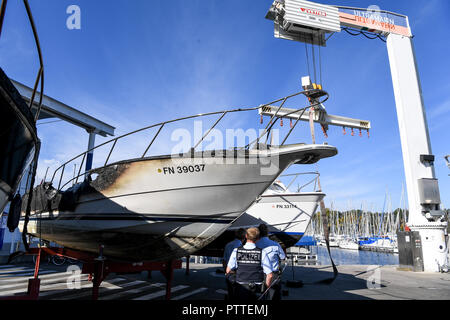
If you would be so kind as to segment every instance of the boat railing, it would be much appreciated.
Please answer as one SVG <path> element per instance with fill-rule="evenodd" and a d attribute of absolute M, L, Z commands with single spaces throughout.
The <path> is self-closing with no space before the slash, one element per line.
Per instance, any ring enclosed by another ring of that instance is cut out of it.
<path fill-rule="evenodd" d="M 150 129 L 157 128 L 156 132 L 140 157 L 141 159 L 145 158 L 149 150 L 163 129 L 168 124 L 178 122 L 185 120 L 215 115 L 220 115 L 214 123 L 198 141 L 189 149 L 192 154 L 196 151 L 195 150 L 201 143 L 224 118 L 228 114 L 239 112 L 244 112 L 256 110 L 281 102 L 277 112 L 272 115 L 269 122 L 261 132 L 256 140 L 250 142 L 246 145 L 242 147 L 235 147 L 236 150 L 248 150 L 256 145 L 256 149 L 260 147 L 260 142 L 266 135 L 266 145 L 272 129 L 276 122 L 282 117 L 278 116 L 278 112 L 283 106 L 288 99 L 298 96 L 302 94 L 306 96 L 309 94 L 322 90 L 310 90 L 308 91 L 301 91 L 265 104 L 257 107 L 247 108 L 243 108 L 205 113 L 188 116 L 162 122 L 145 127 L 125 134 L 100 144 L 72 158 L 60 166 L 54 171 L 50 182 L 53 184 L 58 173 L 59 175 L 58 190 L 61 190 L 70 183 L 76 184 L 81 177 L 86 177 L 89 173 L 104 167 L 108 166 L 111 155 L 115 148 L 118 141 L 124 138 Z M 105 145 L 112 145 L 102 166 L 82 172 L 83 164 L 84 166 L 88 154 Z M 81 163 L 79 167 L 78 172 L 74 177 L 63 183 L 64 172 L 68 164 L 73 163 L 81 158 Z M 283 117 L 295 113 L 300 113 L 299 120 L 307 109 L 319 105 L 328 99 L 328 94 L 323 91 L 325 98 L 323 101 L 298 109 L 283 115 Z M 286 135 L 281 145 L 283 145 L 297 124 L 298 120 L 290 129 Z"/>
<path fill-rule="evenodd" d="M 44 67 L 42 54 L 38 35 L 36 29 L 33 17 L 29 5 L 28 0 L 23 0 L 32 29 L 35 41 L 39 59 L 39 63 L 40 67 L 37 75 L 33 89 L 32 95 L 31 95 L 29 107 L 31 111 L 33 105 L 39 83 L 40 83 L 40 90 L 39 101 L 35 115 L 35 122 L 37 122 L 42 106 L 42 102 L 44 94 Z"/>
<path fill-rule="evenodd" d="M 291 180 L 287 186 L 286 188 L 289 189 L 299 177 L 300 176 L 313 176 L 313 178 L 302 185 L 298 185 L 297 188 L 296 192 L 302 192 L 302 188 L 303 189 L 313 184 L 313 192 L 317 192 L 321 190 L 318 190 L 318 180 L 320 176 L 320 172 L 314 171 L 316 172 L 305 172 L 290 174 L 281 175 L 280 178 L 291 178 Z"/>
<path fill-rule="evenodd" d="M 36 78 L 32 93 L 29 104 L 29 108 L 31 111 L 34 102 L 39 84 L 40 82 L 40 92 L 39 101 L 35 115 L 34 119 L 35 123 L 38 120 L 42 105 L 43 94 L 44 90 L 44 66 L 42 54 L 39 39 L 34 21 L 28 1 L 29 0 L 23 0 L 27 14 L 32 30 L 34 39 L 36 44 L 36 48 L 38 53 L 39 63 L 39 69 Z M 4 18 L 8 0 L 2 0 L 0 7 L 0 36 L 2 31 L 3 27 Z"/>
<path fill-rule="evenodd" d="M 43 58 L 38 35 L 34 21 L 28 1 L 29 0 L 23 0 L 23 1 L 32 30 L 39 59 L 39 69 L 37 74 L 29 104 L 29 110 L 31 114 L 38 88 L 40 83 L 40 95 L 39 100 L 34 118 L 34 123 L 35 125 L 39 117 L 42 106 L 44 91 L 44 67 Z M 33 130 L 29 130 L 35 143 L 34 155 L 30 165 L 28 173 L 26 176 L 26 190 L 32 190 L 35 180 L 37 170 L 39 153 L 40 153 L 40 142 L 37 136 L 36 130 L 36 126 L 34 126 Z M 27 202 L 25 212 L 25 223 L 23 228 L 22 237 L 23 243 L 27 252 L 29 249 L 28 241 L 26 236 L 28 220 L 30 215 L 32 196 L 29 196 Z M 3 28 L 3 24 L 7 5 L 7 0 L 2 0 L 0 7 L 0 37 Z"/>
<path fill-rule="evenodd" d="M 7 0 L 2 0 L 0 8 L 0 37 L 2 31 L 4 18 L 6 10 Z"/>

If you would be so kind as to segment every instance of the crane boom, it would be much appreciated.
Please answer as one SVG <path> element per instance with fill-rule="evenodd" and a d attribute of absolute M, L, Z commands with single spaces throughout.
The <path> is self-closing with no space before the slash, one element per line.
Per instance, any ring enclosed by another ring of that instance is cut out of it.
<path fill-rule="evenodd" d="M 444 211 L 440 210 L 440 192 L 434 169 L 434 157 L 432 153 L 421 88 L 413 46 L 412 34 L 407 16 L 382 10 L 373 5 L 366 9 L 326 5 L 304 0 L 275 0 L 265 18 L 274 21 L 274 37 L 322 46 L 326 46 L 326 34 L 339 32 L 343 29 L 354 28 L 367 37 L 369 32 L 377 37 L 385 36 L 387 46 L 395 99 L 401 142 L 409 208 L 408 227 L 413 231 L 418 231 L 422 240 L 423 263 L 424 271 L 439 272 L 446 261 L 448 248 L 445 241 L 445 231 L 447 224 Z M 364 123 L 348 118 L 340 119 L 335 116 L 328 115 L 320 109 L 314 120 L 325 124 L 340 125 L 363 127 Z M 273 114 L 273 107 L 261 108 L 261 113 Z M 308 114 L 300 119 L 307 121 Z M 276 114 L 282 116 L 286 109 Z"/>

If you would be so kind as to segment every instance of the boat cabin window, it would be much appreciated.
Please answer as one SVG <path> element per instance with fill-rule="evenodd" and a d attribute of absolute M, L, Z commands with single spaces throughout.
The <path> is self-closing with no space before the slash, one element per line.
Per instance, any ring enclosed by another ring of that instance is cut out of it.
<path fill-rule="evenodd" d="M 285 191 L 285 189 L 283 187 L 276 183 L 274 183 L 270 188 L 271 190 L 276 191 Z"/>

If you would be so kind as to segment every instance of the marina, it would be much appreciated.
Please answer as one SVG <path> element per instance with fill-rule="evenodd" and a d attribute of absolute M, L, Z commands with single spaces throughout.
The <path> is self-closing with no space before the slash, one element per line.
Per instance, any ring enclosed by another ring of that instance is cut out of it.
<path fill-rule="evenodd" d="M 1 1 L 0 13 L 0 300 L 33 300 L 218 301 L 246 303 L 287 300 L 450 300 L 450 250 L 448 197 L 450 158 L 440 133 L 449 113 L 444 102 L 427 97 L 434 108 L 426 110 L 424 92 L 434 92 L 419 75 L 419 65 L 429 41 L 413 34 L 415 24 L 424 33 L 416 18 L 374 7 L 360 8 L 301 0 L 272 0 L 264 4 L 234 5 L 220 2 L 171 7 L 162 2 L 154 5 L 167 15 L 147 19 L 142 16 L 149 3 L 129 3 L 121 10 L 133 18 L 120 30 L 100 32 L 102 16 L 81 25 L 82 17 L 93 17 L 101 11 L 98 3 L 68 6 L 66 25 L 60 31 L 47 16 L 56 3 L 41 4 L 33 0 Z M 372 50 L 366 64 L 375 79 L 355 80 L 361 74 L 346 72 L 362 62 L 354 56 Z M 368 38 L 370 43 L 353 52 L 348 39 Z M 231 30 L 230 17 L 241 20 L 246 32 Z M 80 45 L 80 59 L 66 48 L 75 48 L 64 37 Z M 408 6 L 396 4 L 393 9 L 415 15 Z M 189 303 L 186 315 L 199 314 Z M 388 50 L 384 58 L 378 52 L 380 44 Z M 29 32 L 26 45 L 22 34 L 27 26 Z M 267 304 L 256 312 L 268 313 Z"/>
<path fill-rule="evenodd" d="M 398 258 L 398 254 L 387 253 L 381 252 L 365 251 L 361 250 L 360 251 L 336 248 L 331 248 L 331 255 L 334 261 L 338 265 L 376 265 L 383 266 L 387 265 L 394 266 L 398 266 L 399 262 Z M 318 263 L 323 266 L 331 264 L 326 248 L 322 247 L 317 248 Z"/>
<path fill-rule="evenodd" d="M 390 211 L 386 212 L 369 212 L 361 210 L 357 210 L 341 212 L 331 210 L 329 211 L 330 227 L 330 247 L 338 247 L 342 249 L 355 250 L 361 250 L 392 253 L 398 253 L 397 232 L 405 231 L 407 217 L 406 210 L 396 209 L 395 212 Z M 323 231 L 323 226 L 319 216 L 317 215 L 311 224 L 307 233 L 312 234 L 318 239 L 318 245 L 325 246 Z"/>

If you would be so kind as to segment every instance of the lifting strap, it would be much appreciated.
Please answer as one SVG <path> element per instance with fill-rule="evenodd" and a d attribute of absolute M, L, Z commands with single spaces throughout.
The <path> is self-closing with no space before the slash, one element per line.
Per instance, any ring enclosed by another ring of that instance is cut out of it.
<path fill-rule="evenodd" d="M 316 283 L 331 284 L 335 280 L 338 274 L 337 268 L 331 256 L 329 244 L 329 227 L 328 220 L 326 214 L 326 210 L 323 198 L 320 202 L 320 207 L 321 215 L 323 223 L 323 229 L 327 250 L 332 264 L 333 270 L 333 277 L 322 280 Z M 314 107 L 311 107 L 309 111 L 309 121 L 312 140 L 312 143 L 315 144 L 314 119 L 313 121 L 314 111 L 315 113 Z M 320 177 L 317 177 L 318 189 L 320 193 L 322 190 L 320 182 Z M 311 105 L 316 103 L 313 99 L 309 99 Z"/>

